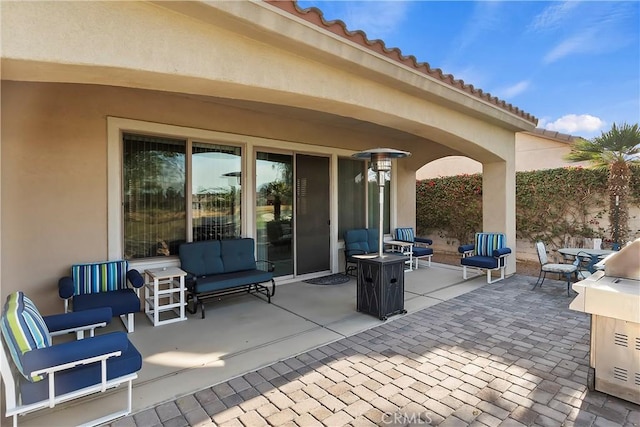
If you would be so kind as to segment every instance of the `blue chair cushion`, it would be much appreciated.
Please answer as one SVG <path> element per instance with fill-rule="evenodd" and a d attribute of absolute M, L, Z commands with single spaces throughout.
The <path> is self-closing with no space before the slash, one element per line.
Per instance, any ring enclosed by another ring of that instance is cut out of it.
<path fill-rule="evenodd" d="M 493 257 L 500 257 L 500 256 L 509 254 L 512 252 L 510 248 L 502 247 L 504 248 L 496 249 L 493 252 Z"/>
<path fill-rule="evenodd" d="M 179 253 L 181 264 L 181 268 L 186 271 L 195 276 L 200 276 L 210 274 L 217 274 L 224 273 L 224 265 L 222 259 L 220 241 L 209 240 L 182 244 L 179 247 Z"/>
<path fill-rule="evenodd" d="M 224 267 L 224 273 L 229 273 L 239 271 L 252 270 L 256 269 L 255 253 L 254 248 L 254 239 L 250 238 L 243 238 L 239 239 L 229 239 L 220 241 L 222 262 Z"/>
<path fill-rule="evenodd" d="M 462 253 L 475 250 L 474 249 L 474 245 L 472 244 L 467 244 L 463 245 L 460 245 L 458 248 L 458 252 L 461 253 Z"/>
<path fill-rule="evenodd" d="M 408 228 L 404 227 L 406 228 L 396 228 L 396 239 L 400 241 L 408 242 L 413 243 L 415 238 L 414 232 L 413 228 Z"/>
<path fill-rule="evenodd" d="M 113 316 L 111 307 L 104 307 L 95 309 L 59 314 L 55 315 L 45 316 L 44 320 L 50 332 L 65 330 L 104 322 L 105 324 L 109 324 Z"/>
<path fill-rule="evenodd" d="M 26 380 L 30 382 L 37 382 L 42 380 L 45 376 L 29 376 L 31 370 L 25 367 L 24 356 L 34 350 L 47 348 L 51 346 L 51 337 L 46 324 L 33 302 L 20 291 L 12 293 L 8 296 L 3 309 L 2 319 L 0 323 L 0 328 L 15 365 Z"/>
<path fill-rule="evenodd" d="M 433 249 L 431 248 L 418 247 L 414 246 L 412 249 L 413 256 L 416 257 L 420 257 L 429 255 L 433 255 Z"/>
<path fill-rule="evenodd" d="M 366 254 L 371 252 L 369 244 L 368 233 L 367 229 L 354 229 L 345 231 L 344 236 L 345 252 L 348 258 L 355 254 Z"/>
<path fill-rule="evenodd" d="M 107 334 L 61 344 L 45 349 L 46 355 L 37 354 L 43 350 L 36 350 L 28 361 L 28 365 L 35 369 L 67 362 L 119 350 L 123 352 L 120 356 L 109 358 L 107 362 L 107 379 L 113 379 L 139 371 L 142 365 L 142 356 L 135 347 L 127 338 L 126 332 L 115 332 Z M 99 362 L 86 365 L 81 365 L 71 369 L 59 372 L 55 376 L 55 394 L 59 395 L 100 383 L 101 379 L 101 366 Z M 23 404 L 28 404 L 48 399 L 48 382 L 44 381 L 36 383 L 22 381 L 20 387 Z"/>
<path fill-rule="evenodd" d="M 78 264 L 73 265 L 71 269 L 74 286 L 74 295 L 78 295 L 100 293 L 128 288 L 126 277 L 128 269 L 128 263 L 125 259 L 119 261 L 114 261 L 94 263 Z"/>
<path fill-rule="evenodd" d="M 493 251 L 497 249 L 504 248 L 506 243 L 506 239 L 504 234 L 496 233 L 476 233 L 475 238 L 475 255 L 482 256 L 493 256 Z"/>
<path fill-rule="evenodd" d="M 379 233 L 378 229 L 374 228 L 372 229 L 367 229 L 367 239 L 370 253 L 374 253 L 379 251 Z"/>
<path fill-rule="evenodd" d="M 124 314 L 133 313 L 140 311 L 140 300 L 133 289 L 129 288 L 115 291 L 92 294 L 76 295 L 73 300 L 73 311 L 80 311 L 105 307 L 110 307 L 112 311 L 113 316 L 119 316 Z"/>
<path fill-rule="evenodd" d="M 461 258 L 461 264 L 463 265 L 481 268 L 490 269 L 494 269 L 498 267 L 498 259 L 496 258 L 484 256 L 479 256 L 475 255 L 477 256 L 473 256 Z"/>
<path fill-rule="evenodd" d="M 204 293 L 228 289 L 247 284 L 261 283 L 270 281 L 273 277 L 272 273 L 257 269 L 252 271 L 246 270 L 201 277 L 197 277 L 195 280 L 197 293 Z"/>

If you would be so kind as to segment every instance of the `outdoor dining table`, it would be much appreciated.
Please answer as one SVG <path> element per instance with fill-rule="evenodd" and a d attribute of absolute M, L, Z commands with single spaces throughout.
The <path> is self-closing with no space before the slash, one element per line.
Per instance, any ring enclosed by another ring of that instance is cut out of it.
<path fill-rule="evenodd" d="M 603 249 L 585 248 L 575 248 L 569 247 L 567 248 L 562 248 L 558 249 L 559 253 L 565 256 L 570 256 L 574 258 L 578 258 L 583 259 L 588 258 L 588 263 L 586 267 L 590 273 L 594 273 L 597 269 L 595 266 L 601 259 L 616 252 L 612 250 Z"/>

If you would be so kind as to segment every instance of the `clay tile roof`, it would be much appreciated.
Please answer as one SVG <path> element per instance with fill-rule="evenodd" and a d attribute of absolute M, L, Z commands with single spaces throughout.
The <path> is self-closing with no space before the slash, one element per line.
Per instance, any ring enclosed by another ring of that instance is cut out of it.
<path fill-rule="evenodd" d="M 574 141 L 575 137 L 571 135 L 545 129 L 539 128 L 535 128 L 532 133 L 540 135 L 546 137 L 570 143 Z"/>
<path fill-rule="evenodd" d="M 263 0 L 269 4 L 318 26 L 378 53 L 388 57 L 407 66 L 412 67 L 426 75 L 430 76 L 479 98 L 533 123 L 537 125 L 537 118 L 513 105 L 479 89 L 470 84 L 465 84 L 463 80 L 454 78 L 452 74 L 444 74 L 440 68 L 432 69 L 427 62 L 420 62 L 412 55 L 406 56 L 397 48 L 388 49 L 382 40 L 369 40 L 364 31 L 358 30 L 352 31 L 348 30 L 345 23 L 339 20 L 326 21 L 321 10 L 314 7 L 303 9 L 298 6 L 296 0 Z"/>

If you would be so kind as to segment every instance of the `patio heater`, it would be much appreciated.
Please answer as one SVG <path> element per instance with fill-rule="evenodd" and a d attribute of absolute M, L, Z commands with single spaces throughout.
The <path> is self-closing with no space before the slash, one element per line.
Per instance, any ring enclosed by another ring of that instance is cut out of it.
<path fill-rule="evenodd" d="M 373 171 L 377 172 L 377 180 L 379 188 L 379 252 L 378 257 L 383 258 L 383 234 L 384 212 L 384 195 L 385 173 L 391 171 L 392 159 L 408 157 L 412 153 L 388 148 L 376 148 L 356 153 L 351 156 L 355 158 L 370 160 Z"/>
<path fill-rule="evenodd" d="M 377 148 L 353 154 L 354 158 L 370 160 L 371 167 L 377 174 L 377 180 L 379 188 L 379 203 L 378 256 L 374 258 L 364 257 L 358 259 L 357 288 L 357 296 L 356 307 L 358 312 L 363 312 L 377 317 L 381 320 L 386 320 L 390 315 L 407 313 L 404 307 L 404 267 L 407 257 L 395 255 L 383 256 L 384 196 L 385 173 L 391 171 L 391 159 L 407 157 L 411 153 L 387 148 Z"/>

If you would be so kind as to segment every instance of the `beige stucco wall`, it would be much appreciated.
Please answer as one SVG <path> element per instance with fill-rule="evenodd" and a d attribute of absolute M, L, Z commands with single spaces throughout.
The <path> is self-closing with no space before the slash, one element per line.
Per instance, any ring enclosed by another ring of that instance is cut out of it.
<path fill-rule="evenodd" d="M 393 225 L 415 224 L 415 170 L 434 159 L 461 154 L 482 162 L 491 170 L 484 185 L 506 199 L 485 205 L 484 216 L 501 231 L 514 236 L 512 203 L 513 141 L 515 131 L 533 128 L 531 122 L 439 80 L 261 2 L 192 2 L 0 2 L 0 40 L 2 47 L 2 231 L 1 284 L 3 295 L 14 289 L 25 289 L 45 311 L 59 312 L 61 304 L 56 296 L 56 280 L 73 262 L 103 260 L 109 255 L 108 229 L 107 116 L 111 116 L 264 138 L 259 144 L 270 147 L 297 145 L 312 153 L 316 149 L 343 155 L 375 147 L 389 147 L 412 152 L 412 156 L 397 163 Z"/>
<path fill-rule="evenodd" d="M 277 138 L 271 142 L 265 139 L 264 146 L 279 147 L 278 140 L 304 142 L 310 151 L 329 140 L 349 140 L 380 144 L 384 143 L 373 135 L 363 135 L 347 130 L 316 126 L 282 117 L 253 113 L 211 103 L 194 100 L 179 95 L 128 89 L 85 85 L 22 83 L 3 81 L 2 86 L 2 192 L 2 298 L 11 291 L 20 289 L 32 296 L 44 312 L 59 312 L 62 304 L 57 295 L 57 279 L 67 273 L 72 263 L 104 260 L 108 258 L 107 183 L 107 116 L 113 116 L 242 134 L 249 130 L 266 138 Z M 415 204 L 415 194 L 403 190 L 399 204 Z"/>
<path fill-rule="evenodd" d="M 570 144 L 566 141 L 561 141 L 528 132 L 517 132 L 515 139 L 515 171 L 527 171 L 565 167 L 589 166 L 587 162 L 571 162 L 564 160 L 564 156 L 570 152 Z M 417 180 L 464 174 L 482 173 L 482 164 L 470 158 L 462 156 L 448 156 L 429 163 L 417 170 Z"/>

